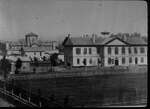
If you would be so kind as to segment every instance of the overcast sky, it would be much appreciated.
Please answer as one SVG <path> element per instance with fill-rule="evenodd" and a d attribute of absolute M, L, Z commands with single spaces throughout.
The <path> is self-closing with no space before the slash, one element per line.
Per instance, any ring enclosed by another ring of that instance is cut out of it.
<path fill-rule="evenodd" d="M 99 34 L 103 31 L 108 31 L 113 33 L 120 32 L 139 32 L 143 35 L 147 35 L 147 6 L 146 2 L 142 1 L 130 1 L 122 0 L 123 1 L 116 0 L 118 1 L 111 0 L 107 1 L 97 0 L 93 1 L 87 0 L 0 0 L 0 40 L 16 40 L 20 38 L 24 38 L 24 35 L 29 32 L 33 32 L 39 35 L 43 39 L 53 40 L 58 39 L 58 37 L 64 36 L 70 33 L 75 35 L 82 34 L 90 34 L 95 33 Z"/>

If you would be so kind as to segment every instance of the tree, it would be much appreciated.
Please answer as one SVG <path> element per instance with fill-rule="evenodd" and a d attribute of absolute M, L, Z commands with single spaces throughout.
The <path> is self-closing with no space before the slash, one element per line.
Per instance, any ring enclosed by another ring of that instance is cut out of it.
<path fill-rule="evenodd" d="M 6 79 L 7 78 L 7 74 L 11 71 L 11 64 L 9 60 L 5 58 L 7 57 L 4 55 L 2 59 L 0 61 L 0 69 L 2 70 L 4 78 Z"/>
<path fill-rule="evenodd" d="M 50 56 L 50 61 L 52 66 L 57 66 L 58 64 L 58 53 L 55 53 Z"/>
<path fill-rule="evenodd" d="M 16 68 L 15 73 L 18 74 L 20 72 L 18 71 L 22 66 L 22 62 L 20 58 L 18 58 L 15 65 Z"/>
<path fill-rule="evenodd" d="M 38 57 L 34 57 L 34 62 L 33 60 L 35 68 L 33 70 L 34 74 L 36 71 L 36 67 L 40 66 L 39 65 L 39 62 L 37 58 Z"/>

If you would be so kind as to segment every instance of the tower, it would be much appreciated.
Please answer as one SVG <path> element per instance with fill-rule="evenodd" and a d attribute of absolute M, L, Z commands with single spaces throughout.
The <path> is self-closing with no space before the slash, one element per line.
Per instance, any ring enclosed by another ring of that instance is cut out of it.
<path fill-rule="evenodd" d="M 29 33 L 25 35 L 26 45 L 31 47 L 33 43 L 37 41 L 38 39 L 38 35 L 35 35 L 37 34 L 30 32 L 32 33 Z"/>

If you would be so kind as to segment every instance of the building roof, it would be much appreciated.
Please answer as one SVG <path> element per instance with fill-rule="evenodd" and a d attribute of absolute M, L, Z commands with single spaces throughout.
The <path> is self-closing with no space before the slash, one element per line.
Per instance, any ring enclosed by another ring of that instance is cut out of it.
<path fill-rule="evenodd" d="M 110 42 L 116 39 L 118 39 L 123 42 L 127 44 L 134 45 L 147 45 L 147 42 L 142 39 L 144 38 L 140 37 L 132 37 L 120 38 L 116 36 L 114 37 L 105 37 L 107 38 L 101 37 L 95 37 L 95 41 L 94 43 L 92 37 L 66 37 L 66 39 L 64 41 L 63 45 L 67 46 L 69 45 L 73 46 L 74 45 L 106 45 Z"/>

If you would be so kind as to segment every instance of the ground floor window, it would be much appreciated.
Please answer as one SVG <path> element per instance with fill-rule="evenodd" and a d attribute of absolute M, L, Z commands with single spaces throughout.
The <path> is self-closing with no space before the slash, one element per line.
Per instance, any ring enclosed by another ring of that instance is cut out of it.
<path fill-rule="evenodd" d="M 144 61 L 144 58 L 142 56 L 141 58 L 141 63 L 145 62 Z"/>
<path fill-rule="evenodd" d="M 114 59 L 111 59 L 112 64 L 114 64 Z"/>
<path fill-rule="evenodd" d="M 122 64 L 125 64 L 125 57 L 123 57 L 122 60 Z"/>
<path fill-rule="evenodd" d="M 139 63 L 138 62 L 138 58 L 136 56 L 135 60 L 135 64 Z"/>
<path fill-rule="evenodd" d="M 77 64 L 80 64 L 80 59 L 78 57 L 77 62 Z"/>
<path fill-rule="evenodd" d="M 90 64 L 92 64 L 92 57 L 89 61 Z"/>
<path fill-rule="evenodd" d="M 83 60 L 83 64 L 86 65 L 87 65 L 87 61 L 85 57 Z"/>
<path fill-rule="evenodd" d="M 108 58 L 108 64 L 111 64 L 111 58 Z"/>
<path fill-rule="evenodd" d="M 132 63 L 132 57 L 129 57 L 129 63 Z"/>

